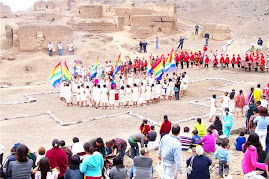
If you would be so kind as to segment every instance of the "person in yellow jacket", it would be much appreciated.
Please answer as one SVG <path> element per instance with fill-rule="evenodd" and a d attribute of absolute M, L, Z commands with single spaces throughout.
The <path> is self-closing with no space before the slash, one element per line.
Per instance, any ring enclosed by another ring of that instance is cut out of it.
<path fill-rule="evenodd" d="M 197 123 L 194 127 L 193 130 L 197 130 L 198 132 L 198 137 L 199 135 L 202 139 L 206 134 L 206 128 L 204 124 L 203 122 L 202 124 L 201 118 L 197 118 Z"/>

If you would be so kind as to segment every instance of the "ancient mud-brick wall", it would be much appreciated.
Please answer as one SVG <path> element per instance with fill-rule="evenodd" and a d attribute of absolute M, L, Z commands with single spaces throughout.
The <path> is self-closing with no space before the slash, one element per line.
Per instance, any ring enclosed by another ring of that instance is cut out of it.
<path fill-rule="evenodd" d="M 90 19 L 95 19 L 102 18 L 103 16 L 103 12 L 102 5 L 93 5 L 85 4 L 81 4 L 76 7 L 76 11 L 79 17 L 87 19 L 92 18 Z"/>
<path fill-rule="evenodd" d="M 148 8 L 144 8 L 128 7 L 114 7 L 112 8 L 117 16 L 123 16 L 124 18 L 124 24 L 126 25 L 130 25 L 131 23 L 131 17 L 134 15 L 150 15 L 151 13 L 151 12 Z"/>
<path fill-rule="evenodd" d="M 124 29 L 124 19 L 125 18 L 116 16 L 117 17 L 106 19 L 104 18 L 96 20 L 83 20 L 76 22 L 75 21 L 74 28 L 75 30 L 88 31 L 86 32 L 97 33 L 109 33 L 117 31 L 120 31 Z"/>
<path fill-rule="evenodd" d="M 0 3 L 0 18 L 9 18 L 13 16 L 12 11 L 11 13 L 11 9 L 8 5 L 4 5 L 1 1 Z"/>
<path fill-rule="evenodd" d="M 139 38 L 145 38 L 149 37 L 158 32 L 161 32 L 167 34 L 172 34 L 176 29 L 177 20 L 175 17 L 167 15 L 134 15 L 136 16 L 132 16 L 131 23 L 131 32 L 132 32 Z"/>
<path fill-rule="evenodd" d="M 47 9 L 47 5 L 45 1 L 38 1 L 34 3 L 34 7 L 35 11 L 43 11 Z"/>
<path fill-rule="evenodd" d="M 35 11 L 44 11 L 48 9 L 48 10 L 57 9 L 69 10 L 70 8 L 70 0 L 53 0 L 49 1 L 38 1 L 34 3 L 34 7 Z"/>
<path fill-rule="evenodd" d="M 34 23 L 30 23 L 28 24 L 20 25 L 18 28 L 18 35 L 19 51 L 38 51 L 43 49 L 47 49 L 48 42 L 51 42 L 57 50 L 57 46 L 58 42 L 62 42 L 64 47 L 67 48 L 68 41 L 72 41 L 73 39 L 73 29 L 70 27 L 66 25 L 55 24 L 43 23 L 36 24 Z"/>
<path fill-rule="evenodd" d="M 230 33 L 231 31 L 227 25 L 221 24 L 206 24 L 204 27 L 203 32 L 202 30 L 201 36 L 204 37 L 207 32 L 210 34 L 210 39 L 222 41 L 223 40 L 227 40 L 231 39 L 231 33 Z"/>

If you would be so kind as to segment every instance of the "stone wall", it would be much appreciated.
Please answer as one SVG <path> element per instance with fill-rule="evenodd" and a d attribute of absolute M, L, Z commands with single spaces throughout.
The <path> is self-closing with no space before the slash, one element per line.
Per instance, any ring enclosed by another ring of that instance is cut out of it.
<path fill-rule="evenodd" d="M 64 47 L 67 48 L 68 41 L 72 41 L 73 39 L 73 29 L 69 26 L 61 24 L 39 23 L 26 23 L 28 24 L 24 24 L 17 26 L 19 27 L 14 27 L 6 26 L 6 36 L 7 44 L 9 48 L 13 46 L 15 52 L 32 51 L 39 51 L 43 49 L 47 49 L 48 42 L 52 42 L 55 48 L 56 47 L 57 47 L 58 42 L 62 42 Z"/>
<path fill-rule="evenodd" d="M 1 1 L 0 3 L 0 18 L 8 18 L 13 17 L 13 15 L 11 11 L 11 9 L 8 5 L 4 5 Z"/>
<path fill-rule="evenodd" d="M 223 40 L 227 40 L 231 39 L 231 33 L 230 33 L 231 31 L 227 25 L 221 24 L 206 24 L 204 27 L 203 32 L 202 30 L 201 36 L 204 37 L 207 32 L 210 34 L 210 39 L 221 41 Z"/>
<path fill-rule="evenodd" d="M 87 19 L 91 19 L 91 18 L 95 19 L 98 18 L 102 18 L 103 16 L 103 10 L 102 5 L 95 5 L 85 4 L 81 4 L 76 7 L 76 12 L 78 13 L 79 17 Z"/>

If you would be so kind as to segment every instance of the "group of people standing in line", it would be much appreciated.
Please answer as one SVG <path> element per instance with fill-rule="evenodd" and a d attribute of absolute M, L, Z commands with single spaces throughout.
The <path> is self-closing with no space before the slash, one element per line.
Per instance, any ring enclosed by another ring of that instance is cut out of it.
<path fill-rule="evenodd" d="M 48 44 L 48 52 L 49 56 L 52 56 L 54 51 L 55 53 L 56 51 L 56 49 L 50 41 Z M 61 56 L 63 55 L 63 46 L 62 42 L 60 42 L 57 44 L 58 50 L 58 55 Z M 69 54 L 74 54 L 74 45 L 70 42 L 68 42 L 68 46 L 67 44 L 68 48 Z"/>
<path fill-rule="evenodd" d="M 127 78 L 121 75 L 117 79 L 113 79 L 110 75 L 106 74 L 103 72 L 100 76 L 92 80 L 86 77 L 82 78 L 73 79 L 70 81 L 65 81 L 61 84 L 60 89 L 60 99 L 64 101 L 68 106 L 75 104 L 75 100 L 77 106 L 92 106 L 98 109 L 98 108 L 102 107 L 104 110 L 108 107 L 113 110 L 116 104 L 120 108 L 132 106 L 135 107 L 142 106 L 145 104 L 149 105 L 151 103 L 158 103 L 162 100 L 170 100 L 172 99 L 179 100 L 181 91 L 181 96 L 185 96 L 187 88 L 188 82 L 188 76 L 186 72 L 184 72 L 179 76 L 174 72 L 172 77 L 169 77 L 169 74 L 165 74 L 161 81 L 156 80 L 153 73 L 149 76 L 145 73 L 140 74 L 132 72 L 128 74 Z"/>

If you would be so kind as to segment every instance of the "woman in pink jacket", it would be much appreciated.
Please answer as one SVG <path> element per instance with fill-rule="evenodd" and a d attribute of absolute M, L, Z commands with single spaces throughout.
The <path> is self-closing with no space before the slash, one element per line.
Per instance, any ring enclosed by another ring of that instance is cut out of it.
<path fill-rule="evenodd" d="M 243 149 L 244 157 L 241 163 L 244 174 L 246 174 L 250 172 L 257 170 L 255 169 L 257 168 L 261 169 L 266 170 L 266 164 L 264 163 L 259 163 L 258 160 L 258 153 L 262 151 L 262 147 L 260 142 L 259 141 L 259 136 L 255 133 L 254 133 L 250 135 L 246 143 L 242 145 Z"/>

